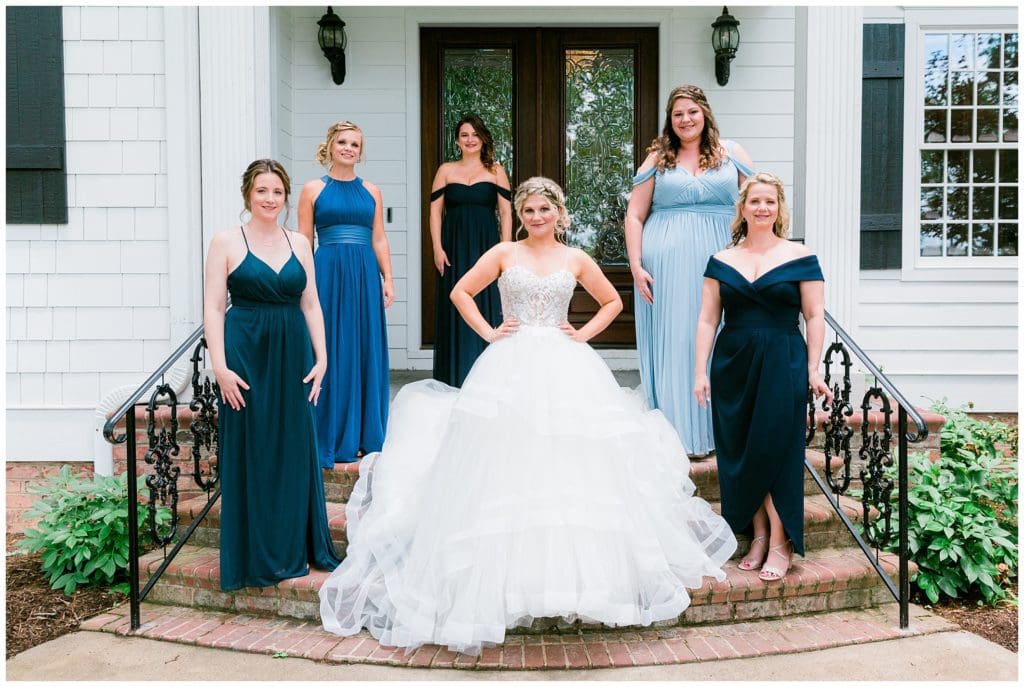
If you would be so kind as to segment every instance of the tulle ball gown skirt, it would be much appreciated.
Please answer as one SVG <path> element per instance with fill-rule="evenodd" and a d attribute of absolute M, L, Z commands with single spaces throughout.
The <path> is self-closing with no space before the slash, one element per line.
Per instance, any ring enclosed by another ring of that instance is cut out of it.
<path fill-rule="evenodd" d="M 678 616 L 691 602 L 685 587 L 700 587 L 703 576 L 725 579 L 721 567 L 737 546 L 727 523 L 695 495 L 687 458 L 677 435 L 659 411 L 648 411 L 640 394 L 619 387 L 604 361 L 586 344 L 574 342 L 555 327 L 522 327 L 518 333 L 488 346 L 459 391 L 431 379 L 405 386 L 394 401 L 383 452 L 365 457 L 348 508 L 349 555 L 319 591 L 324 628 L 339 634 L 354 634 L 364 626 L 384 645 L 410 648 L 436 643 L 467 654 L 503 641 L 506 628 L 531 624 L 536 617 L 557 617 L 616 625 L 644 625 Z"/>

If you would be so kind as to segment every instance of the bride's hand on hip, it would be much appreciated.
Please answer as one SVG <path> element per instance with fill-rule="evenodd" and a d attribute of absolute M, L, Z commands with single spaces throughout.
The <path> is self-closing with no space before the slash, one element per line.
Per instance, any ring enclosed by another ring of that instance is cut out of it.
<path fill-rule="evenodd" d="M 559 326 L 560 330 L 576 342 L 586 342 L 586 338 L 580 335 L 580 332 L 567 321 L 563 321 Z"/>
<path fill-rule="evenodd" d="M 506 337 L 516 332 L 519 325 L 518 321 L 514 319 L 504 320 L 498 328 L 493 328 L 486 339 L 488 343 L 493 343 L 498 340 Z"/>

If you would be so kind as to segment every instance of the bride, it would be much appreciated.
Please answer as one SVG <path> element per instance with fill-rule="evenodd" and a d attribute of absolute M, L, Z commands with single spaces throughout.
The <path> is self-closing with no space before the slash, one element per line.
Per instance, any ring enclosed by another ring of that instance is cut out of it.
<path fill-rule="evenodd" d="M 524 240 L 495 245 L 455 286 L 450 297 L 468 324 L 489 343 L 459 390 L 429 379 L 405 386 L 394 400 L 383 450 L 362 458 L 359 478 L 347 507 L 349 555 L 320 588 L 321 614 L 325 630 L 352 635 L 365 626 L 382 645 L 412 648 L 429 643 L 472 654 L 504 640 L 506 628 L 530 624 L 537 617 L 556 617 L 615 625 L 645 625 L 679 616 L 691 602 L 685 587 L 698 588 L 704 576 L 725 579 L 721 568 L 737 545 L 727 523 L 694 493 L 687 456 L 674 430 L 660 412 L 647 409 L 640 395 L 617 384 L 608 366 L 586 342 L 605 328 L 623 308 L 618 294 L 590 256 L 559 241 L 569 223 L 562 190 L 550 179 L 533 176 L 518 187 L 513 206 L 528 234 Z M 600 303 L 600 310 L 580 330 L 567 323 L 567 309 L 577 281 Z M 477 308 L 472 298 L 497 278 L 505 321 L 493 329 Z"/>

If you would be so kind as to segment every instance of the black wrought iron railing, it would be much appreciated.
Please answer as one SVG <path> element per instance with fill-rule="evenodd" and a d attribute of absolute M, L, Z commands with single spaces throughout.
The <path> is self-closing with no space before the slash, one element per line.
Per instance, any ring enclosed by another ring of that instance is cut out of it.
<path fill-rule="evenodd" d="M 825 311 L 825 321 L 835 335 L 824 356 L 824 380 L 833 392 L 832 404 L 823 400 L 820 407 L 829 414 L 820 427 L 824 434 L 825 474 L 824 479 L 808 459 L 806 466 L 839 517 L 899 604 L 900 628 L 909 626 L 908 484 L 908 444 L 924 441 L 928 433 L 927 424 L 919 413 L 829 313 Z M 851 352 L 873 380 L 861 399 L 860 447 L 856 452 L 859 488 L 851 491 L 855 458 L 851 443 L 854 433 L 847 420 L 853 415 L 851 372 L 852 365 Z M 862 532 L 858 531 L 840 505 L 838 497 L 859 494 L 862 508 Z M 898 579 L 895 583 L 880 563 L 880 552 L 889 548 L 895 536 L 897 543 Z M 811 444 L 816 433 L 815 404 L 809 389 L 807 445 Z M 897 406 L 896 484 L 892 478 L 893 456 L 892 413 L 894 400 Z M 894 526 L 892 508 L 894 499 L 898 510 Z M 916 431 L 908 432 L 908 420 L 913 422 Z M 871 420 L 879 414 L 880 422 Z"/>
<path fill-rule="evenodd" d="M 136 410 L 149 395 L 144 407 L 147 426 L 147 449 L 143 461 L 153 469 L 145 478 L 145 486 L 148 491 L 146 533 L 153 547 L 163 549 L 163 560 L 140 591 L 140 526 L 137 507 L 128 507 L 129 555 L 129 596 L 131 629 L 139 629 L 141 603 L 216 502 L 220 495 L 217 460 L 217 385 L 204 375 L 206 343 L 201 325 L 108 418 L 103 429 L 104 438 L 111 444 L 126 446 L 128 499 L 130 505 L 139 501 L 136 423 Z M 177 392 L 166 381 L 167 372 L 191 349 L 191 400 L 188 405 L 193 414 L 190 423 L 192 477 L 198 489 L 206 495 L 207 501 L 184 532 L 179 532 L 179 479 L 182 475 L 181 461 L 175 460 L 180 454 Z M 157 417 L 161 406 L 168 406 L 168 418 Z M 162 508 L 169 511 L 169 521 L 158 516 Z M 123 419 L 124 435 L 114 433 Z"/>

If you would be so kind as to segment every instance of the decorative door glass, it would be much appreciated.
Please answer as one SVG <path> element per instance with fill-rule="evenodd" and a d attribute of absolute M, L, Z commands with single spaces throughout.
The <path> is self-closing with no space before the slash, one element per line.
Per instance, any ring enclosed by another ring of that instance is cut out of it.
<path fill-rule="evenodd" d="M 481 118 L 494 138 L 496 160 L 510 173 L 512 167 L 513 143 L 513 49 L 473 48 L 448 48 L 443 51 L 443 73 L 442 108 L 444 161 L 458 160 L 458 151 L 454 139 L 454 126 L 466 114 L 476 114 Z"/>
<path fill-rule="evenodd" d="M 601 265 L 621 265 L 627 263 L 624 241 L 623 224 L 634 167 L 635 109 L 635 56 L 633 48 L 588 48 L 564 50 L 565 191 L 572 222 L 568 235 L 569 242 L 585 251 Z"/>

